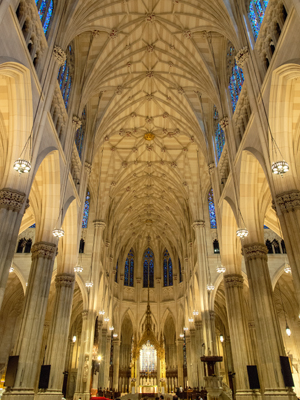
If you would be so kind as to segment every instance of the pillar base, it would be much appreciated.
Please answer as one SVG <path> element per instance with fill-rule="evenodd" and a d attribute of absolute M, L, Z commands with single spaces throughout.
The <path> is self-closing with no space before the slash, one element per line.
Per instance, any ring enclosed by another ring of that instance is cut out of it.
<path fill-rule="evenodd" d="M 91 394 L 90 396 L 90 392 L 82 392 L 84 393 L 75 392 L 73 398 L 73 400 L 90 400 Z"/>
<path fill-rule="evenodd" d="M 22 389 L 15 388 L 9 391 L 6 390 L 4 394 L 2 395 L 2 399 L 7 400 L 34 400 L 35 394 L 33 390 L 33 389 L 26 388 Z"/>
<path fill-rule="evenodd" d="M 48 389 L 47 390 L 38 392 L 35 396 L 35 399 L 33 400 L 62 400 L 63 396 L 62 392 L 61 391 Z"/>
<path fill-rule="evenodd" d="M 236 391 L 236 399 L 239 400 L 258 400 L 262 399 L 262 397 L 261 392 L 257 389 L 252 389 L 254 390 L 248 389 L 242 389 Z"/>
<path fill-rule="evenodd" d="M 289 400 L 296 400 L 297 398 L 295 392 L 291 389 L 293 388 L 277 389 L 269 389 L 267 388 L 263 394 L 264 400 L 282 399 Z"/>

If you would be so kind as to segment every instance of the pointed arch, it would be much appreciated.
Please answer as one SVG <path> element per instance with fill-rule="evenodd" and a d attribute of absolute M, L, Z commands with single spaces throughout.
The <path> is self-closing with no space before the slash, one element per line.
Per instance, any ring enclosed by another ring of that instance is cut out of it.
<path fill-rule="evenodd" d="M 134 287 L 134 252 L 132 248 L 129 252 L 125 262 L 124 284 L 126 286 Z"/>
<path fill-rule="evenodd" d="M 173 286 L 173 269 L 172 260 L 169 253 L 167 249 L 165 249 L 163 256 L 163 270 L 164 284 L 165 288 L 167 286 Z"/>
<path fill-rule="evenodd" d="M 148 247 L 144 253 L 143 260 L 143 287 L 148 287 L 148 283 L 150 288 L 154 288 L 154 255 L 153 251 L 149 248 Z"/>

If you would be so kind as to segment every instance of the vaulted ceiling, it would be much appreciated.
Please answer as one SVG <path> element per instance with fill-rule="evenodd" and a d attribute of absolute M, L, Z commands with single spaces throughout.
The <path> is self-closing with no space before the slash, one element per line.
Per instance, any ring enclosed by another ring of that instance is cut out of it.
<path fill-rule="evenodd" d="M 75 43 L 77 80 L 79 82 L 81 109 L 87 104 L 88 126 L 90 137 L 89 155 L 93 166 L 89 186 L 92 194 L 98 198 L 98 218 L 109 219 L 110 231 L 117 230 L 123 244 L 131 245 L 135 239 L 148 236 L 165 238 L 175 246 L 178 241 L 193 220 L 201 217 L 201 195 L 205 196 L 210 185 L 207 163 L 214 161 L 212 148 L 213 106 L 220 106 L 220 88 L 226 80 L 226 54 L 228 40 L 235 43 L 235 30 L 224 3 L 219 0 L 118 0 L 83 0 L 72 3 L 72 10 L 68 15 L 67 28 L 64 35 L 65 44 Z"/>

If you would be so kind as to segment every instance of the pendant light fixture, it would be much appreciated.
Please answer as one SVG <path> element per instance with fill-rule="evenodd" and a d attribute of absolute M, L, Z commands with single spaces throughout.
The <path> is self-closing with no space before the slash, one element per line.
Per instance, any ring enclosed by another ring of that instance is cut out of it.
<path fill-rule="evenodd" d="M 246 59 L 245 55 L 248 51 L 248 56 L 252 64 L 253 69 L 257 87 L 258 87 L 258 91 L 262 105 L 268 128 L 269 133 L 271 138 L 272 146 L 272 161 L 270 162 L 271 170 L 274 175 L 278 175 L 282 176 L 289 171 L 289 164 L 285 161 L 272 133 L 267 112 L 266 109 L 265 104 L 261 90 L 259 81 L 257 77 L 256 72 L 255 63 L 252 58 L 252 53 L 248 50 L 252 47 L 250 43 L 247 31 L 245 26 L 242 22 L 242 26 L 243 32 L 247 42 L 247 46 L 241 50 L 245 50 L 243 54 L 244 54 L 243 60 Z M 239 7 L 237 7 L 237 11 L 239 15 L 240 21 L 244 20 L 243 11 L 241 12 Z M 257 107 L 258 110 L 260 107 L 257 99 L 256 101 Z M 237 63 L 239 59 L 236 57 Z M 253 97 L 256 99 L 256 96 Z M 256 85 L 252 85 L 253 87 Z M 251 81 L 251 75 L 250 78 Z"/>
<path fill-rule="evenodd" d="M 282 297 L 282 293 L 280 287 L 279 280 L 278 283 L 278 287 L 280 294 L 281 301 L 282 307 L 284 314 L 286 325 L 285 323 L 286 327 L 286 333 L 289 338 L 291 335 L 291 328 L 290 330 L 289 326 L 287 322 L 286 313 L 284 306 L 283 300 Z"/>

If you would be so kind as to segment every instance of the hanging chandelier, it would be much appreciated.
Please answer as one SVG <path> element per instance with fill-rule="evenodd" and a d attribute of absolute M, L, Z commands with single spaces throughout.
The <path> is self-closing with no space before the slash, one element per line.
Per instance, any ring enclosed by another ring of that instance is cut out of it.
<path fill-rule="evenodd" d="M 88 280 L 85 284 L 85 285 L 88 289 L 93 287 L 93 282 L 89 281 Z"/>
<path fill-rule="evenodd" d="M 282 176 L 289 171 L 289 167 L 288 163 L 284 160 L 280 161 L 273 162 L 271 167 L 272 171 L 273 174 Z"/>
<path fill-rule="evenodd" d="M 188 319 L 190 323 L 194 322 L 194 319 L 192 318 L 190 318 Z"/>
<path fill-rule="evenodd" d="M 237 237 L 240 237 L 238 238 L 243 239 L 247 237 L 249 233 L 247 229 L 245 228 L 239 228 L 236 232 Z"/>
<path fill-rule="evenodd" d="M 101 315 L 104 315 L 105 313 L 105 311 L 103 310 L 101 311 L 99 311 L 100 316 Z"/>
<path fill-rule="evenodd" d="M 215 288 L 213 284 L 211 283 L 207 285 L 207 290 L 210 292 L 212 292 Z"/>
<path fill-rule="evenodd" d="M 19 158 L 19 159 L 15 161 L 13 167 L 20 175 L 24 173 L 29 173 L 31 169 L 31 164 L 29 161 L 22 159 Z"/>
<path fill-rule="evenodd" d="M 292 273 L 291 268 L 289 264 L 285 263 L 284 272 L 288 274 L 291 274 Z"/>
<path fill-rule="evenodd" d="M 64 231 L 63 229 L 54 229 L 52 232 L 54 237 L 59 238 L 63 237 L 65 232 Z"/>
<path fill-rule="evenodd" d="M 286 333 L 290 338 L 291 334 L 291 331 L 289 327 L 287 321 L 286 324 Z"/>
<path fill-rule="evenodd" d="M 216 271 L 221 274 L 221 273 L 225 273 L 226 272 L 226 268 L 221 264 L 222 265 L 217 266 Z"/>
<path fill-rule="evenodd" d="M 9 273 L 12 273 L 14 270 L 14 268 L 12 267 L 9 268 Z"/>
<path fill-rule="evenodd" d="M 76 265 L 78 266 L 74 267 L 74 272 L 76 273 L 80 273 L 84 270 L 83 269 L 80 265 Z"/>
<path fill-rule="evenodd" d="M 198 316 L 199 315 L 199 311 L 197 310 L 196 312 L 194 309 L 193 314 L 194 316 Z"/>
<path fill-rule="evenodd" d="M 110 319 L 107 317 L 105 319 L 104 317 L 104 322 L 109 322 Z"/>
<path fill-rule="evenodd" d="M 182 332 L 179 336 L 180 338 L 184 338 L 184 334 Z"/>

